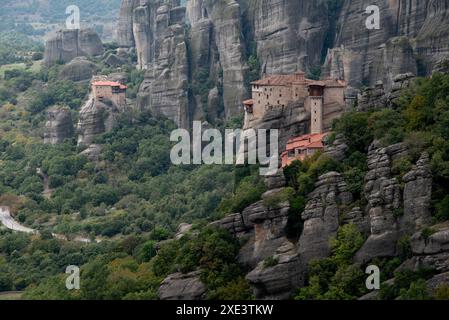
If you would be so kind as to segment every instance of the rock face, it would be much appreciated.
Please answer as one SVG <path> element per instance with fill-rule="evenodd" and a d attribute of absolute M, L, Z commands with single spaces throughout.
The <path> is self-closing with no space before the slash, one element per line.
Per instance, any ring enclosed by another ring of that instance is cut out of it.
<path fill-rule="evenodd" d="M 90 98 L 81 109 L 79 114 L 78 131 L 78 144 L 87 145 L 91 144 L 96 135 L 112 130 L 115 124 L 117 115 L 119 111 L 115 105 L 111 102 L 106 101 L 102 102 Z"/>
<path fill-rule="evenodd" d="M 365 178 L 365 193 L 368 203 L 366 210 L 369 221 L 370 231 L 368 239 L 356 255 L 356 262 L 366 262 L 375 257 L 391 257 L 396 255 L 396 245 L 400 236 L 405 235 L 409 236 L 418 230 L 423 229 L 431 223 L 430 207 L 432 180 L 428 155 L 423 154 L 412 170 L 403 176 L 404 188 L 402 192 L 397 178 L 393 176 L 391 169 L 394 161 L 398 160 L 407 155 L 407 150 L 403 144 L 398 144 L 383 148 L 379 147 L 376 142 L 370 147 L 368 158 L 368 165 L 369 171 Z"/>
<path fill-rule="evenodd" d="M 56 63 L 61 62 L 66 63 L 77 57 L 84 56 L 97 56 L 103 54 L 104 51 L 102 43 L 97 33 L 91 29 L 83 29 L 81 30 L 62 30 L 58 32 L 52 37 L 48 39 L 45 46 L 44 59 L 44 63 L 46 66 L 50 66 Z"/>
<path fill-rule="evenodd" d="M 402 205 L 402 200 L 401 189 L 397 178 L 393 176 L 391 169 L 393 161 L 400 158 L 406 154 L 406 150 L 403 144 L 399 144 L 393 145 L 386 148 L 381 148 L 376 142 L 369 148 L 367 164 L 369 170 L 365 178 L 365 185 L 364 189 L 366 198 L 368 202 L 366 209 L 370 227 L 370 234 L 367 240 L 356 256 L 356 261 L 364 262 L 375 257 L 390 257 L 396 255 L 396 244 L 399 235 L 398 230 L 398 223 L 396 218 Z"/>
<path fill-rule="evenodd" d="M 362 92 L 358 99 L 358 103 L 357 108 L 358 111 L 367 111 L 379 109 L 387 107 L 394 107 L 397 98 L 399 97 L 402 90 L 408 88 L 411 84 L 415 77 L 412 73 L 406 73 L 404 74 L 399 74 L 394 77 L 391 88 L 389 91 L 385 89 L 383 82 L 379 81 L 374 87 L 370 87 L 362 91 Z"/>
<path fill-rule="evenodd" d="M 204 284 L 200 281 L 200 272 L 197 271 L 186 274 L 178 273 L 170 275 L 163 281 L 159 289 L 158 293 L 160 300 L 199 300 L 203 298 L 206 292 L 206 288 Z"/>
<path fill-rule="evenodd" d="M 340 210 L 341 205 L 349 205 L 352 200 L 352 194 L 347 190 L 347 186 L 341 174 L 334 172 L 330 172 L 321 176 L 315 186 L 315 190 L 309 195 L 305 210 L 302 214 L 302 219 L 304 223 L 303 231 L 300 238 L 298 251 L 303 269 L 306 270 L 308 264 L 311 260 L 324 258 L 330 255 L 329 239 L 335 237 L 340 224 L 339 222 Z"/>
<path fill-rule="evenodd" d="M 66 107 L 53 107 L 47 111 L 47 121 L 45 125 L 44 140 L 44 144 L 56 144 L 64 142 L 65 139 L 69 139 L 73 137 L 74 131 L 71 114 L 70 108 Z"/>
<path fill-rule="evenodd" d="M 400 225 L 401 231 L 410 234 L 422 229 L 431 224 L 432 220 L 430 209 L 431 207 L 432 185 L 432 175 L 429 162 L 429 155 L 425 152 L 418 161 L 415 167 L 402 178 L 402 181 L 405 182 L 403 197 L 404 203 L 403 207 L 404 213 L 400 220 Z"/>
<path fill-rule="evenodd" d="M 179 0 L 122 0 L 118 31 L 119 53 L 136 50 L 139 68 L 148 70 L 146 79 L 140 90 L 139 106 L 151 108 L 155 113 L 163 114 L 185 128 L 191 120 L 213 120 L 217 117 L 230 117 L 242 111 L 241 101 L 249 96 L 248 89 L 249 72 L 258 74 L 290 73 L 300 70 L 315 74 L 321 69 L 323 78 L 329 76 L 339 79 L 345 79 L 353 88 L 374 87 L 382 82 L 382 88 L 376 87 L 362 99 L 369 100 L 362 103 L 369 106 L 382 97 L 388 102 L 394 99 L 394 93 L 400 85 L 396 76 L 406 74 L 427 75 L 436 70 L 447 70 L 445 62 L 449 56 L 448 10 L 444 0 L 418 1 L 393 1 L 381 0 L 376 3 L 380 10 L 380 30 L 368 30 L 365 23 L 370 16 L 365 9 L 374 4 L 368 0 L 319 1 L 297 0 L 188 0 L 184 9 Z M 255 59 L 259 62 L 260 68 L 254 63 Z M 207 88 L 198 86 L 207 83 Z M 250 55 L 252 63 L 248 63 Z"/>
<path fill-rule="evenodd" d="M 59 78 L 63 80 L 68 80 L 76 82 L 83 81 L 89 81 L 92 77 L 98 71 L 98 67 L 93 63 L 89 61 L 84 57 L 77 57 L 69 63 L 64 66 L 59 75 Z"/>
<path fill-rule="evenodd" d="M 330 25 L 328 19 L 329 9 L 325 1 L 320 0 L 316 1 L 286 1 L 273 0 L 269 1 L 239 1 L 245 9 L 245 17 L 250 28 L 251 40 L 257 44 L 257 55 L 261 61 L 262 67 L 262 72 L 269 74 L 279 73 L 283 74 L 290 73 L 300 70 L 306 71 L 313 66 L 320 65 L 321 55 L 324 45 L 326 36 Z"/>
<path fill-rule="evenodd" d="M 185 8 L 179 7 L 179 1 L 170 1 L 166 3 L 162 1 L 142 1 L 140 6 L 136 7 L 133 12 L 133 28 L 139 67 L 146 70 L 145 78 L 140 88 L 137 102 L 139 109 L 149 108 L 156 115 L 162 115 L 172 120 L 179 126 L 185 128 L 189 127 L 190 111 L 187 91 L 188 83 L 188 67 L 186 37 L 184 26 Z"/>
<path fill-rule="evenodd" d="M 196 1 L 196 3 L 203 2 L 201 7 L 202 19 L 210 19 L 212 29 L 214 44 L 216 46 L 222 72 L 223 100 L 226 118 L 229 118 L 240 113 L 243 109 L 241 105 L 243 100 L 248 94 L 244 85 L 246 76 L 248 69 L 246 62 L 241 16 L 241 8 L 237 1 L 233 0 L 213 0 L 211 1 Z M 192 16 L 192 24 L 196 23 Z"/>
<path fill-rule="evenodd" d="M 426 235 L 421 231 L 414 234 L 410 239 L 411 247 L 414 256 L 405 262 L 401 267 L 413 270 L 417 270 L 422 267 L 431 268 L 440 273 L 443 272 L 449 272 L 449 227 L 446 222 L 445 224 L 434 226 L 430 229 L 432 231 L 430 235 Z"/>
<path fill-rule="evenodd" d="M 137 6 L 140 2 L 140 0 L 122 0 L 121 5 L 118 24 L 117 29 L 117 42 L 120 48 L 125 50 L 133 48 L 135 44 L 133 32 L 133 11 Z"/>
<path fill-rule="evenodd" d="M 354 86 L 364 85 L 373 85 L 381 79 L 389 90 L 392 80 L 396 74 L 409 72 L 422 75 L 429 74 L 436 62 L 443 56 L 448 56 L 448 46 L 447 41 L 448 33 L 444 26 L 448 23 L 447 8 L 444 1 L 439 0 L 425 1 L 389 1 L 385 0 L 376 2 L 380 10 L 380 30 L 368 30 L 365 24 L 370 14 L 365 13 L 367 7 L 374 3 L 367 0 L 359 0 L 353 1 L 345 0 L 339 14 L 338 22 L 339 30 L 336 35 L 334 47 L 328 54 L 328 60 L 332 65 L 328 70 L 343 72 L 343 76 Z M 420 59 L 416 59 L 419 55 Z"/>

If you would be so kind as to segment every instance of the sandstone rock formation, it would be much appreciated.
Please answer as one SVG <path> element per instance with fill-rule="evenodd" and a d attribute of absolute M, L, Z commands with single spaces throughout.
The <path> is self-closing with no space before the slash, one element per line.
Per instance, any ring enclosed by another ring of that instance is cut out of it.
<path fill-rule="evenodd" d="M 402 158 L 407 155 L 407 149 L 402 143 L 382 148 L 375 142 L 370 148 L 368 156 L 368 165 L 369 171 L 365 178 L 365 194 L 368 201 L 366 211 L 369 218 L 370 232 L 368 239 L 356 255 L 356 261 L 366 262 L 375 257 L 393 257 L 397 252 L 396 245 L 399 237 L 404 235 L 409 236 L 431 224 L 430 218 L 432 178 L 428 155 L 423 154 L 412 170 L 402 177 L 404 187 L 402 191 L 397 178 L 393 176 L 391 169 L 394 161 Z"/>
<path fill-rule="evenodd" d="M 60 107 L 56 106 L 51 108 L 47 112 L 47 121 L 45 125 L 44 140 L 44 144 L 56 144 L 64 142 L 64 140 L 69 139 L 73 137 L 74 131 L 72 119 L 71 112 L 70 108 L 66 107 Z"/>
<path fill-rule="evenodd" d="M 47 40 L 45 47 L 44 58 L 44 63 L 47 67 L 59 62 L 66 63 L 77 57 L 84 56 L 97 56 L 103 54 L 104 51 L 102 43 L 97 33 L 91 29 L 83 29 L 77 30 L 62 30 L 57 32 L 57 33 Z"/>
<path fill-rule="evenodd" d="M 111 102 L 106 101 L 102 102 L 90 98 L 84 105 L 79 112 L 78 133 L 78 144 L 86 145 L 90 145 L 93 141 L 96 135 L 107 132 L 113 129 L 116 121 L 116 117 L 119 111 L 115 105 Z"/>
<path fill-rule="evenodd" d="M 325 1 L 239 1 L 245 10 L 245 17 L 250 28 L 252 39 L 257 45 L 257 54 L 262 64 L 262 72 L 267 74 L 286 73 L 292 73 L 299 70 L 308 70 L 313 66 L 320 65 L 321 55 L 324 46 L 326 35 L 329 30 L 329 23 L 328 19 L 329 9 Z"/>
<path fill-rule="evenodd" d="M 379 109 L 387 107 L 394 107 L 397 98 L 399 97 L 402 90 L 408 88 L 412 83 L 415 78 L 414 74 L 410 73 L 403 74 L 399 74 L 394 77 L 392 81 L 391 90 L 386 90 L 384 85 L 382 81 L 378 81 L 374 87 L 369 87 L 363 90 L 358 99 L 358 103 L 357 108 L 358 111 L 366 111 Z"/>
<path fill-rule="evenodd" d="M 147 2 L 143 1 L 134 11 L 133 26 L 139 67 L 146 70 L 145 78 L 140 88 L 137 103 L 140 109 L 150 108 L 154 115 L 162 115 L 172 120 L 180 127 L 189 127 L 189 101 L 187 92 L 188 82 L 188 67 L 186 37 L 184 26 L 185 8 L 179 7 L 179 1 L 170 1 L 166 4 L 161 1 Z"/>
<path fill-rule="evenodd" d="M 373 5 L 372 1 L 364 0 L 349 1 L 345 0 L 338 15 L 338 30 L 332 50 L 328 54 L 327 72 L 338 72 L 354 86 L 359 86 L 363 84 L 373 86 L 377 81 L 382 80 L 389 91 L 394 75 L 408 72 L 421 75 L 428 75 L 437 61 L 449 53 L 447 41 L 448 33 L 444 26 L 447 25 L 447 7 L 442 0 L 422 1 L 415 0 L 409 1 L 379 1 L 375 4 L 380 7 L 380 29 L 367 30 L 365 23 L 371 13 L 365 13 L 367 6 Z"/>
<path fill-rule="evenodd" d="M 204 284 L 200 281 L 200 273 L 201 272 L 197 271 L 186 274 L 178 273 L 170 275 L 163 281 L 159 289 L 158 293 L 160 300 L 199 300 L 203 298 L 206 292 L 206 288 Z"/>
<path fill-rule="evenodd" d="M 304 223 L 303 231 L 300 238 L 298 251 L 303 269 L 304 271 L 311 260 L 324 258 L 330 255 L 329 239 L 335 237 L 340 224 L 339 219 L 341 209 L 341 205 L 349 205 L 352 200 L 352 194 L 347 190 L 347 186 L 341 174 L 334 172 L 330 172 L 321 176 L 315 186 L 315 190 L 309 195 L 305 210 L 302 214 L 302 219 Z"/>
<path fill-rule="evenodd" d="M 69 63 L 64 66 L 59 75 L 59 78 L 63 80 L 68 80 L 76 82 L 83 81 L 87 81 L 91 79 L 93 75 L 95 75 L 99 68 L 93 63 L 89 61 L 84 57 L 77 57 Z"/>
<path fill-rule="evenodd" d="M 356 261 L 365 262 L 375 257 L 393 257 L 396 253 L 396 243 L 398 239 L 398 223 L 396 217 L 402 205 L 402 198 L 400 185 L 396 177 L 394 177 L 391 171 L 392 163 L 395 159 L 399 159 L 406 154 L 406 149 L 404 145 L 400 144 L 393 145 L 385 148 L 380 147 L 376 141 L 371 145 L 369 149 L 367 162 L 369 170 L 365 178 L 365 196 L 368 202 L 366 209 L 370 227 L 370 234 L 366 242 L 356 255 Z"/>
<path fill-rule="evenodd" d="M 242 112 L 241 101 L 248 96 L 248 57 L 257 58 L 261 66 L 261 74 L 290 73 L 300 70 L 316 73 L 322 66 L 322 76 L 346 80 L 354 88 L 379 86 L 362 96 L 362 105 L 377 105 L 394 101 L 394 93 L 404 81 L 398 81 L 397 76 L 405 74 L 427 75 L 436 70 L 445 70 L 444 63 L 449 55 L 448 33 L 445 27 L 448 22 L 447 6 L 443 5 L 442 0 L 422 1 L 380 1 L 376 4 L 380 9 L 380 30 L 367 30 L 366 21 L 370 15 L 364 10 L 373 3 L 367 0 L 330 2 L 325 0 L 313 1 L 274 0 L 260 1 L 226 0 L 188 0 L 184 9 L 179 0 L 123 0 L 118 27 L 119 52 L 127 52 L 136 49 L 139 67 L 148 70 L 146 79 L 140 90 L 139 107 L 150 107 L 155 113 L 165 115 L 182 127 L 193 120 L 212 120 L 217 117 L 230 117 Z M 205 74 L 207 79 L 201 78 L 202 84 L 209 82 L 213 84 L 200 94 L 194 90 L 198 73 Z"/>

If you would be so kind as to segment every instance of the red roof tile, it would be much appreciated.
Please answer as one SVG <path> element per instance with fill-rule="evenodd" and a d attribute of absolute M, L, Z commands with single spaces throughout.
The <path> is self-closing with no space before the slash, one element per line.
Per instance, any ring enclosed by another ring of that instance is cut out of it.
<path fill-rule="evenodd" d="M 129 88 L 127 86 L 122 84 L 118 82 L 108 81 L 98 81 L 93 83 L 94 86 L 101 86 L 120 87 L 120 89 L 125 89 Z"/>

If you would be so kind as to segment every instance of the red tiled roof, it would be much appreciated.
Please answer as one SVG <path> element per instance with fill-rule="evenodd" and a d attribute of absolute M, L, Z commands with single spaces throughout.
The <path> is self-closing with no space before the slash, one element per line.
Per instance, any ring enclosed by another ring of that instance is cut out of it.
<path fill-rule="evenodd" d="M 118 82 L 108 81 L 98 81 L 93 83 L 94 86 L 105 86 L 116 87 L 120 87 L 120 89 L 125 89 L 129 88 L 127 86 L 122 84 Z"/>
<path fill-rule="evenodd" d="M 324 147 L 323 142 L 324 137 L 328 134 L 326 133 L 322 133 L 324 134 L 310 134 L 297 137 L 290 139 L 287 143 L 286 150 L 292 150 L 298 148 L 322 148 Z"/>
<path fill-rule="evenodd" d="M 278 86 L 291 85 L 295 80 L 295 75 L 271 75 L 259 80 L 253 82 L 250 84 L 259 85 L 269 85 Z"/>
<path fill-rule="evenodd" d="M 251 84 L 255 85 L 268 86 L 266 85 L 273 86 L 289 86 L 293 84 L 298 82 L 295 75 L 291 74 L 292 75 L 271 75 L 259 80 L 252 82 Z M 317 80 L 304 79 L 304 81 L 299 81 L 299 83 L 304 83 L 308 85 L 323 86 L 333 86 L 342 87 L 346 86 L 346 82 L 343 80 L 330 79 L 315 81 Z"/>

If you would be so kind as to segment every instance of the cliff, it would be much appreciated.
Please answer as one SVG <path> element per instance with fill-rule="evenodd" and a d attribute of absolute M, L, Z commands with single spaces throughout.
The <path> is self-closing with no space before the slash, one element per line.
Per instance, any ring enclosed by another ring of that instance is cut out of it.
<path fill-rule="evenodd" d="M 84 56 L 88 57 L 101 55 L 104 51 L 102 43 L 97 33 L 91 29 L 83 29 L 77 30 L 60 30 L 45 42 L 44 63 L 46 66 L 50 66 L 60 62 L 65 63 L 70 62 L 73 58 Z"/>
<path fill-rule="evenodd" d="M 447 25 L 449 17 L 445 0 L 419 1 L 379 1 L 380 17 L 380 30 L 367 30 L 366 21 L 370 15 L 366 13 L 366 8 L 373 4 L 367 0 L 348 1 L 238 0 L 187 0 L 185 12 L 179 1 L 145 0 L 123 0 L 118 27 L 118 43 L 122 54 L 135 48 L 138 59 L 138 67 L 147 70 L 146 80 L 140 90 L 139 106 L 167 116 L 181 126 L 187 127 L 192 120 L 205 120 L 212 121 L 217 118 L 229 118 L 242 112 L 241 101 L 248 96 L 248 83 L 255 74 L 291 73 L 298 70 L 304 70 L 314 75 L 329 76 L 347 80 L 352 87 L 373 86 L 381 80 L 387 93 L 393 91 L 397 74 L 429 75 L 432 71 L 441 69 L 441 64 L 449 54 Z"/>

